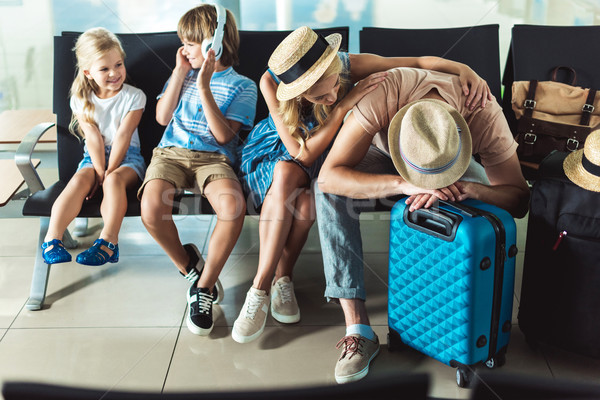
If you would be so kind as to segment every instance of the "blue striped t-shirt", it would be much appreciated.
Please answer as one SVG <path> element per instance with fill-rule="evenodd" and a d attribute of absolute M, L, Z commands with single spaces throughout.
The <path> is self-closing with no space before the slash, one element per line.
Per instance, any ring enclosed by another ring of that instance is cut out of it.
<path fill-rule="evenodd" d="M 158 147 L 176 147 L 199 151 L 216 152 L 226 155 L 235 164 L 235 148 L 238 141 L 234 139 L 225 145 L 220 145 L 211 133 L 204 114 L 196 81 L 200 69 L 194 69 L 189 72 L 184 81 L 181 92 L 179 102 L 169 123 L 166 128 Z M 241 122 L 243 129 L 252 129 L 256 110 L 257 94 L 257 87 L 254 81 L 236 72 L 234 68 L 230 67 L 223 71 L 214 72 L 210 82 L 210 88 L 216 103 L 226 119 Z M 163 96 L 169 82 L 168 80 L 158 98 Z"/>

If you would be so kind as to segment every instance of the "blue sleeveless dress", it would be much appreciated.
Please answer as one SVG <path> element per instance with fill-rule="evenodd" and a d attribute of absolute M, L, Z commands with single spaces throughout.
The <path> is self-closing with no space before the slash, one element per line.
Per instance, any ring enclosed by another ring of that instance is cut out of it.
<path fill-rule="evenodd" d="M 249 134 L 245 144 L 238 149 L 240 164 L 239 175 L 242 186 L 250 201 L 257 207 L 261 206 L 272 183 L 275 165 L 280 161 L 293 161 L 304 170 L 311 181 L 318 176 L 321 167 L 333 141 L 325 152 L 309 167 L 305 167 L 291 156 L 280 138 L 270 114 L 267 118 L 257 123 Z M 349 81 L 350 67 L 348 54 L 344 52 L 337 52 L 343 64 L 343 75 Z M 303 121 L 310 131 L 316 124 L 316 120 L 312 114 Z"/>

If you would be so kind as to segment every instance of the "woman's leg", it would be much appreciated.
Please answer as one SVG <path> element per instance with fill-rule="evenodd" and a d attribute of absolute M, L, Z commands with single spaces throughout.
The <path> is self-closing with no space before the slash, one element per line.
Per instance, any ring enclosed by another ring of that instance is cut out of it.
<path fill-rule="evenodd" d="M 223 267 L 238 239 L 242 229 L 246 211 L 246 205 L 240 183 L 236 180 L 232 179 L 219 179 L 206 184 L 204 192 L 208 200 L 215 212 L 217 219 L 217 223 L 209 240 L 208 253 L 204 269 L 197 285 L 200 288 L 213 288 Z"/>
<path fill-rule="evenodd" d="M 253 287 L 260 290 L 264 290 L 269 293 L 275 270 L 281 258 L 293 225 L 294 215 L 297 211 L 296 207 L 297 199 L 305 189 L 301 189 L 308 184 L 308 178 L 306 174 L 299 166 L 292 162 L 278 162 L 274 168 L 273 180 L 262 206 L 259 224 L 259 233 L 260 247 L 258 269 L 253 282 Z"/>
<path fill-rule="evenodd" d="M 293 218 L 291 228 L 275 271 L 275 275 L 274 282 L 282 277 L 287 276 L 291 279 L 293 274 L 293 269 L 301 251 L 305 244 L 311 228 L 314 223 L 316 217 L 315 210 L 314 196 L 309 189 L 303 189 L 296 199 L 295 208 L 293 211 Z"/>
<path fill-rule="evenodd" d="M 52 207 L 48 231 L 44 239 L 44 243 L 54 239 L 62 240 L 64 233 L 68 226 L 77 216 L 81 209 L 83 202 L 93 186 L 95 181 L 95 173 L 93 168 L 83 168 L 75 173 L 63 191 L 56 200 Z M 46 250 L 51 250 L 51 246 Z"/>

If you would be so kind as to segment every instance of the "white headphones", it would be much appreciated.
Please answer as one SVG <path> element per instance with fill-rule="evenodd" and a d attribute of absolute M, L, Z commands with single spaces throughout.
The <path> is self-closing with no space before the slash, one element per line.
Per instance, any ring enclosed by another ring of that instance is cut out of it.
<path fill-rule="evenodd" d="M 202 54 L 206 58 L 208 50 L 212 48 L 215 53 L 215 59 L 218 60 L 221 56 L 223 51 L 222 42 L 224 34 L 224 29 L 226 22 L 227 13 L 225 8 L 218 4 L 213 4 L 216 10 L 217 14 L 217 27 L 214 33 L 213 37 L 204 39 L 201 45 Z"/>

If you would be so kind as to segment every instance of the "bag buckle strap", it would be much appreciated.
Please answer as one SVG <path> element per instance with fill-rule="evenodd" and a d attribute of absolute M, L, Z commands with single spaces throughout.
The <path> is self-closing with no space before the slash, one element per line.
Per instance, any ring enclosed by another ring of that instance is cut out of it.
<path fill-rule="evenodd" d="M 579 141 L 578 140 L 573 138 L 569 138 L 566 143 L 566 149 L 572 152 L 578 149 L 579 145 Z"/>
<path fill-rule="evenodd" d="M 536 104 L 536 101 L 531 99 L 526 99 L 523 104 L 524 108 L 531 109 L 535 108 Z"/>
<path fill-rule="evenodd" d="M 589 104 L 584 104 L 582 108 L 582 112 L 594 113 L 595 107 L 593 105 Z"/>
<path fill-rule="evenodd" d="M 536 142 L 537 138 L 537 135 L 533 133 L 525 133 L 525 134 L 523 137 L 523 141 L 525 144 L 532 145 Z"/>

